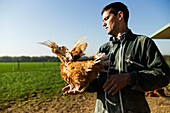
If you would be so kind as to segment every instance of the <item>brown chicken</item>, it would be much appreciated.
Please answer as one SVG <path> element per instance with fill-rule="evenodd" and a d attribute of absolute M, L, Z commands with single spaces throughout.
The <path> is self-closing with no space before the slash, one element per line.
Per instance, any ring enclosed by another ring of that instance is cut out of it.
<path fill-rule="evenodd" d="M 93 81 L 101 71 L 104 71 L 104 66 L 108 64 L 107 56 L 103 53 L 100 53 L 94 56 L 94 58 L 90 60 L 78 61 L 77 58 L 78 60 L 81 56 L 85 55 L 84 52 L 87 46 L 87 43 L 80 44 L 81 41 L 85 39 L 83 38 L 81 38 L 75 43 L 71 51 L 69 51 L 67 47 L 63 46 L 58 46 L 55 42 L 47 41 L 40 43 L 46 45 L 51 48 L 53 53 L 57 55 L 57 56 L 60 60 L 62 62 L 60 66 L 60 73 L 62 77 L 63 80 L 67 82 L 68 85 L 65 87 L 64 88 L 65 93 L 64 94 L 68 91 L 77 92 L 84 92 L 84 91 L 89 85 L 89 83 Z"/>

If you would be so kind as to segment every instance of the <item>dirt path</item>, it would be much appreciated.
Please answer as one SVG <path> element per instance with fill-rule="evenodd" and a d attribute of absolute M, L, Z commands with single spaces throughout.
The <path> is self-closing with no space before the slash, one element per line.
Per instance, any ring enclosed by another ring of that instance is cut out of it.
<path fill-rule="evenodd" d="M 0 111 L 0 112 L 5 113 L 93 113 L 94 111 L 95 104 L 96 94 L 92 93 L 85 93 L 87 94 L 83 94 L 75 96 L 70 96 L 64 97 L 66 96 L 55 97 L 51 99 L 48 99 L 44 101 L 37 99 L 30 100 L 21 102 L 15 104 L 11 107 L 8 108 L 3 111 Z M 151 109 L 152 113 L 170 113 L 170 97 L 165 98 L 163 97 L 147 97 L 147 100 Z"/>
<path fill-rule="evenodd" d="M 163 97 L 148 97 L 146 98 L 148 102 L 152 113 L 170 113 L 170 97 L 165 97 L 167 98 Z"/>

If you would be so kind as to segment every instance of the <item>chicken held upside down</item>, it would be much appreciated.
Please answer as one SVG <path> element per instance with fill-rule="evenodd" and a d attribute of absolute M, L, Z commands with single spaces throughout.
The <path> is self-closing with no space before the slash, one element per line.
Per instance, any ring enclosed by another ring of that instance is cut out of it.
<path fill-rule="evenodd" d="M 89 83 L 93 81 L 97 76 L 100 72 L 104 70 L 104 66 L 108 64 L 107 56 L 103 53 L 100 53 L 94 56 L 94 58 L 90 60 L 78 61 L 77 58 L 78 60 L 81 56 L 85 55 L 84 52 L 87 46 L 87 43 L 80 44 L 81 41 L 85 39 L 83 38 L 81 38 L 75 43 L 71 51 L 69 51 L 67 47 L 63 46 L 58 46 L 55 42 L 47 41 L 40 43 L 46 45 L 51 48 L 53 53 L 57 55 L 57 56 L 60 60 L 62 62 L 60 66 L 60 73 L 62 77 L 63 80 L 67 82 L 68 85 L 67 86 L 63 88 L 65 92 L 64 95 L 67 91 L 80 92 L 80 93 L 83 92 L 89 85 Z"/>

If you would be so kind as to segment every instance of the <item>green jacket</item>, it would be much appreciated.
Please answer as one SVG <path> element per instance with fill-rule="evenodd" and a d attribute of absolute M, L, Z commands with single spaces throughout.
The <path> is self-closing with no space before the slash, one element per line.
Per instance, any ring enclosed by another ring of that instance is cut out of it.
<path fill-rule="evenodd" d="M 116 41 L 111 37 L 109 42 L 106 43 L 101 46 L 99 50 L 99 53 L 104 53 L 109 56 L 110 56 L 110 61 L 111 61 L 110 65 L 109 74 L 115 74 L 121 72 L 126 72 L 130 73 L 130 80 L 127 86 L 121 90 L 121 94 L 124 112 L 127 113 L 149 113 L 150 111 L 149 107 L 145 98 L 145 91 L 149 91 L 166 86 L 169 83 L 170 79 L 170 71 L 169 67 L 152 39 L 145 36 L 144 36 L 133 34 L 130 29 L 127 33 L 121 36 L 121 40 L 117 41 Z M 95 113 L 105 113 L 106 111 L 110 113 L 121 113 L 120 101 L 119 93 L 114 96 L 108 95 L 108 94 L 104 92 L 102 87 L 107 78 L 107 73 L 102 72 L 92 83 L 91 83 L 87 90 L 92 91 L 97 91 L 97 97 L 96 104 Z M 119 64 L 121 64 L 120 66 L 119 68 Z M 120 60 L 121 62 L 118 61 Z M 106 69 L 108 68 L 107 66 Z"/>

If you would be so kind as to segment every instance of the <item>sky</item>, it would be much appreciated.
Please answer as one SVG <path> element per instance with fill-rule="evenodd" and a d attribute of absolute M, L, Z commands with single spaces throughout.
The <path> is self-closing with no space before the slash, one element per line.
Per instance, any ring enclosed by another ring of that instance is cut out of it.
<path fill-rule="evenodd" d="M 129 22 L 128 25 L 134 34 L 135 33 L 150 36 L 164 26 L 170 23 L 170 0 L 0 0 L 0 56 L 54 56 L 50 49 L 44 46 L 37 43 L 49 40 L 54 41 L 59 45 L 63 45 L 71 49 L 75 41 L 82 37 L 86 36 L 85 42 L 89 43 L 85 52 L 87 56 L 95 55 L 101 45 L 108 41 L 109 37 L 106 32 L 102 25 L 102 19 L 101 12 L 102 8 L 110 3 L 120 1 L 127 5 L 130 12 Z M 170 55 L 170 40 L 154 40 L 163 55 Z"/>

